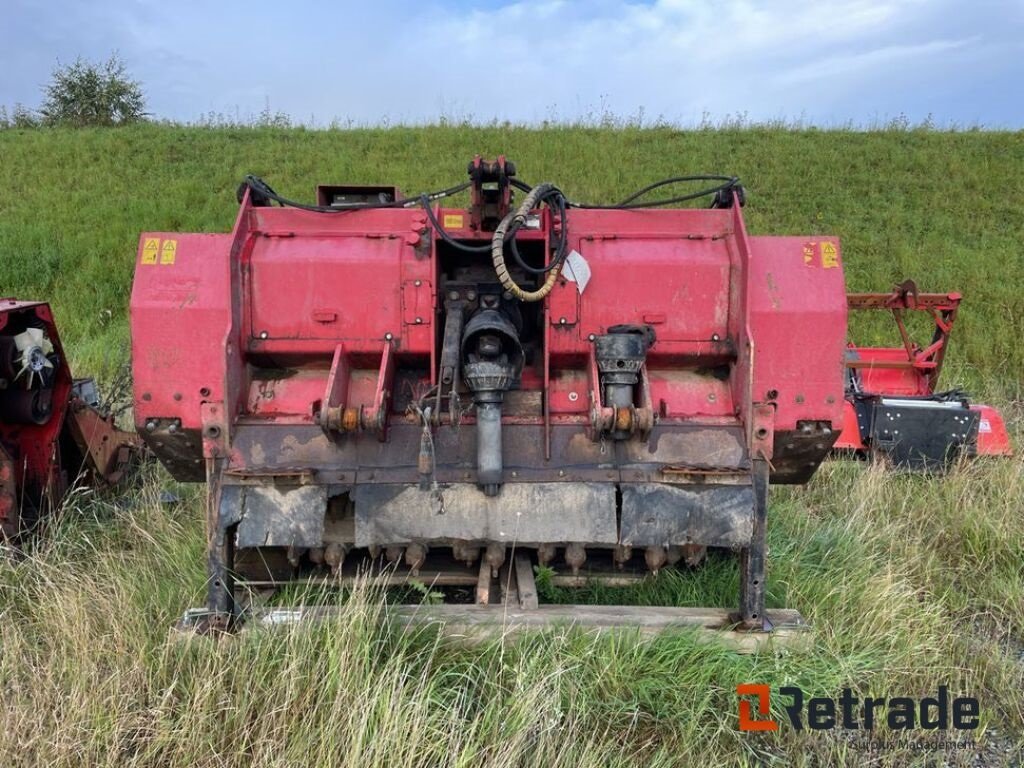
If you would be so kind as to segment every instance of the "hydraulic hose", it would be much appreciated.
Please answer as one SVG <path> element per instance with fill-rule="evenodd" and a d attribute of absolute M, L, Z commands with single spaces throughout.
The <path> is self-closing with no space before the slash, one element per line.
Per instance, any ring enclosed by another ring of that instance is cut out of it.
<path fill-rule="evenodd" d="M 548 271 L 546 280 L 538 290 L 526 291 L 513 280 L 505 263 L 504 250 L 506 233 L 510 228 L 514 231 L 524 226 L 529 212 L 535 208 L 540 200 L 557 187 L 550 183 L 542 183 L 531 189 L 517 210 L 507 215 L 493 232 L 491 252 L 495 271 L 501 286 L 521 302 L 536 302 L 544 299 L 552 289 L 561 271 L 561 261 Z"/>

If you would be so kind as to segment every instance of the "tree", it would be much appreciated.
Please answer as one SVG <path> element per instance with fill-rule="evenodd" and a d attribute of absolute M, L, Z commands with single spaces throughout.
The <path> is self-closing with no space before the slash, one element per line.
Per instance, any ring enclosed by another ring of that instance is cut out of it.
<path fill-rule="evenodd" d="M 69 125 L 74 127 L 122 125 L 140 121 L 145 117 L 145 100 L 140 83 L 129 76 L 124 62 L 115 54 L 103 63 L 94 63 L 79 58 L 71 65 L 59 66 L 54 70 L 50 84 L 44 88 L 46 97 L 40 112 L 43 120 L 47 125 Z"/>

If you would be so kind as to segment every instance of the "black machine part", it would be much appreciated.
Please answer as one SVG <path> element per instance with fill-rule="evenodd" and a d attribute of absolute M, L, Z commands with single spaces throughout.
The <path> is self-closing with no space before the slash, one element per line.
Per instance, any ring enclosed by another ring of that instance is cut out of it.
<path fill-rule="evenodd" d="M 943 470 L 965 453 L 970 456 L 976 449 L 980 415 L 971 409 L 959 393 L 948 393 L 926 397 L 889 397 L 874 395 L 860 395 L 853 401 L 862 437 L 874 453 L 885 456 L 895 467 L 913 470 Z"/>
<path fill-rule="evenodd" d="M 607 334 L 597 336 L 594 341 L 596 362 L 599 373 L 604 407 L 627 408 L 635 404 L 635 389 L 639 381 L 640 372 L 645 362 L 647 353 L 656 340 L 654 329 L 647 325 L 617 325 L 609 327 Z M 627 439 L 631 434 L 627 431 L 617 431 L 612 435 L 616 439 Z"/>
<path fill-rule="evenodd" d="M 515 325 L 503 312 L 493 309 L 484 309 L 475 313 L 465 326 L 462 342 L 462 372 L 465 383 L 473 393 L 476 410 L 477 464 L 477 481 L 487 496 L 496 496 L 499 492 L 503 477 L 501 414 L 504 392 L 517 386 L 524 362 L 524 353 Z"/>

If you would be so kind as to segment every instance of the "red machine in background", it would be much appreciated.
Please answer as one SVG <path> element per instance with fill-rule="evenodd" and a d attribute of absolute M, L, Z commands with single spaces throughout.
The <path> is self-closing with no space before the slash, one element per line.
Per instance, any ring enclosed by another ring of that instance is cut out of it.
<path fill-rule="evenodd" d="M 960 456 L 1011 456 L 1009 435 L 1001 414 L 989 405 L 971 404 L 960 390 L 938 391 L 938 382 L 961 297 L 958 293 L 919 293 L 915 283 L 908 279 L 889 293 L 848 294 L 847 300 L 850 311 L 881 310 L 892 312 L 902 345 L 897 347 L 860 347 L 850 343 L 847 355 L 846 404 L 842 429 L 834 448 L 883 456 L 897 466 L 914 469 L 941 469 Z M 933 329 L 931 339 L 923 346 L 914 340 L 908 327 L 908 311 L 929 315 Z"/>
<path fill-rule="evenodd" d="M 58 505 L 71 483 L 82 476 L 97 485 L 117 482 L 140 444 L 137 436 L 117 429 L 111 416 L 101 411 L 92 379 L 74 380 L 66 360 L 49 305 L 39 302 L 0 299 L 0 539 L 13 540 L 32 528 L 46 511 Z"/>
<path fill-rule="evenodd" d="M 523 610 L 537 605 L 533 565 L 553 570 L 556 584 L 613 583 L 678 563 L 699 564 L 707 547 L 727 548 L 740 556 L 740 592 L 736 613 L 697 613 L 749 629 L 772 629 L 781 615 L 765 611 L 765 533 L 768 483 L 805 483 L 831 449 L 842 421 L 847 307 L 837 239 L 749 235 L 742 218 L 743 190 L 732 177 L 698 177 L 715 185 L 696 194 L 639 202 L 657 184 L 612 207 L 571 203 L 555 185 L 520 183 L 510 162 L 477 158 L 469 166 L 470 181 L 434 194 L 404 200 L 395 187 L 320 186 L 316 205 L 296 204 L 251 176 L 240 191 L 241 208 L 231 234 L 144 233 L 140 239 L 131 308 L 136 424 L 146 443 L 178 480 L 208 481 L 209 597 L 200 625 L 225 629 L 243 615 L 246 590 L 274 587 L 294 580 L 341 583 L 361 566 L 384 563 L 399 577 L 474 588 L 479 612 L 499 594 Z M 654 207 L 703 195 L 712 196 L 712 208 L 658 210 Z M 436 207 L 439 198 L 469 189 L 469 209 Z M 661 620 L 682 620 L 686 609 L 662 609 Z M 630 624 L 626 608 L 612 612 Z"/>

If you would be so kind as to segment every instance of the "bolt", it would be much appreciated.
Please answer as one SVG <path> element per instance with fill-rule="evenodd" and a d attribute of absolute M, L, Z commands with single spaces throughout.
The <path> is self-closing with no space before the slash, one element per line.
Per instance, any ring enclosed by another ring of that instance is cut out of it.
<path fill-rule="evenodd" d="M 385 340 L 390 341 L 393 339 L 393 335 L 391 332 L 387 332 L 384 336 Z"/>
<path fill-rule="evenodd" d="M 567 324 L 565 323 L 567 322 L 565 317 L 560 317 L 559 322 L 559 324 L 563 325 Z"/>
<path fill-rule="evenodd" d="M 473 301 L 476 299 L 477 295 L 475 291 L 471 290 L 467 292 L 466 296 L 469 301 Z"/>
<path fill-rule="evenodd" d="M 182 399 L 182 394 L 180 393 L 174 393 L 173 398 L 176 401 L 181 401 Z"/>
<path fill-rule="evenodd" d="M 595 334 L 592 333 L 588 335 L 588 341 L 593 342 L 594 342 L 596 338 Z"/>
<path fill-rule="evenodd" d="M 422 283 L 422 281 L 417 279 L 417 280 L 414 281 L 414 286 L 416 287 L 420 287 Z"/>
<path fill-rule="evenodd" d="M 579 396 L 578 392 L 573 391 L 568 393 L 568 398 L 570 402 L 575 402 L 578 400 Z"/>
<path fill-rule="evenodd" d="M 155 431 L 157 427 L 157 422 L 154 420 L 152 420 L 147 422 L 145 427 L 147 431 L 151 432 Z"/>
<path fill-rule="evenodd" d="M 176 422 L 172 422 L 168 427 L 168 432 L 173 434 L 177 432 L 179 428 L 179 426 Z"/>
<path fill-rule="evenodd" d="M 711 337 L 712 341 L 716 341 L 716 342 L 720 340 L 720 336 L 716 333 L 711 335 L 713 336 Z"/>
<path fill-rule="evenodd" d="M 716 400 L 716 396 L 715 393 L 711 392 L 712 393 L 708 393 L 707 398 L 710 402 L 714 402 Z"/>
<path fill-rule="evenodd" d="M 450 291 L 448 295 L 450 300 L 454 301 L 458 300 L 460 295 L 458 291 Z"/>
<path fill-rule="evenodd" d="M 269 335 L 267 331 L 263 330 L 265 331 L 261 331 L 260 336 L 261 339 L 267 339 Z"/>
<path fill-rule="evenodd" d="M 563 470 L 559 470 L 558 475 L 560 477 L 564 477 L 565 475 L 565 471 Z"/>
<path fill-rule="evenodd" d="M 422 318 L 420 317 L 416 317 L 415 319 L 415 323 L 418 324 L 422 324 Z"/>

